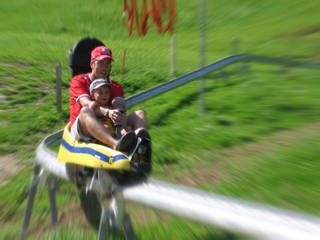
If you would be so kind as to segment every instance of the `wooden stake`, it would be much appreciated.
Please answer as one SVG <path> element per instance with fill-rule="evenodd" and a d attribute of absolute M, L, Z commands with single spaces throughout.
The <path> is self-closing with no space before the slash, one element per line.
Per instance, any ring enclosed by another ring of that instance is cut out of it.
<path fill-rule="evenodd" d="M 175 39 L 173 36 L 171 39 L 171 58 L 170 71 L 170 75 L 174 75 L 175 71 Z"/>
<path fill-rule="evenodd" d="M 62 98 L 61 100 L 62 92 L 61 88 L 62 84 L 62 80 L 61 76 L 62 72 L 62 69 L 60 64 L 59 63 L 56 67 L 56 108 L 58 112 L 61 112 L 62 110 Z"/>
<path fill-rule="evenodd" d="M 127 49 L 124 49 L 122 61 L 121 75 L 124 75 L 125 68 L 125 64 Z"/>

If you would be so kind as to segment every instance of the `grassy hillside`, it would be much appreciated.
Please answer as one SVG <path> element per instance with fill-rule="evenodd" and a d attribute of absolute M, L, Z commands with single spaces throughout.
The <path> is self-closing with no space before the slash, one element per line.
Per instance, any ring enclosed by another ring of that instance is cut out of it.
<path fill-rule="evenodd" d="M 153 140 L 154 177 L 215 192 L 274 205 L 320 216 L 320 210 L 317 203 L 320 199 L 319 184 L 319 120 L 320 113 L 319 70 L 288 68 L 281 66 L 250 63 L 245 65 L 241 63 L 207 75 L 206 82 L 205 115 L 200 119 L 198 95 L 199 81 L 194 82 L 145 102 L 129 111 L 140 108 L 147 110 L 150 130 Z M 1 1 L 0 32 L 0 160 L 11 156 L 16 165 L 23 165 L 22 170 L 0 187 L 0 239 L 12 239 L 16 237 L 21 227 L 32 170 L 34 150 L 43 137 L 64 126 L 68 120 L 68 90 L 71 73 L 68 64 L 68 51 L 76 41 L 85 36 L 97 37 L 113 50 L 115 60 L 111 78 L 122 83 L 127 96 L 198 68 L 199 64 L 199 0 L 177 0 L 178 19 L 174 36 L 176 43 L 176 72 L 174 76 L 169 76 L 171 35 L 157 35 L 155 27 L 150 25 L 148 36 L 139 39 L 135 33 L 130 39 L 121 19 L 122 1 L 115 0 L 67 1 L 17 1 Z M 235 0 L 227 1 L 207 1 L 206 60 L 208 64 L 237 52 L 289 58 L 304 61 L 320 61 L 320 23 L 319 18 L 320 2 L 295 0 L 267 1 Z M 78 207 L 79 203 L 76 189 L 68 183 L 61 181 L 58 197 L 60 231 L 51 233 L 47 190 L 42 188 L 37 196 L 30 229 L 30 239 L 91 239 L 96 236 L 85 220 Z M 176 239 L 245 239 L 249 238 L 159 213 L 131 208 L 135 230 L 139 238 Z M 57 112 L 55 104 L 55 67 L 59 63 L 63 68 L 63 112 Z M 123 52 L 126 48 L 127 54 L 125 74 L 120 74 Z M 142 212 L 149 221 L 141 222 L 135 211 Z M 5 169 L 7 162 L 1 161 L 1 169 Z"/>

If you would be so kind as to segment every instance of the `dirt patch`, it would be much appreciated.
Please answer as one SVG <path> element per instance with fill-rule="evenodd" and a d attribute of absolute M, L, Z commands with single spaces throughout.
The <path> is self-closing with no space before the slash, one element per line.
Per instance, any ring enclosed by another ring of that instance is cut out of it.
<path fill-rule="evenodd" d="M 0 62 L 0 66 L 4 67 L 8 67 L 23 68 L 28 68 L 33 66 L 32 64 L 25 62 Z"/>
<path fill-rule="evenodd" d="M 254 156 L 260 154 L 266 154 L 271 153 L 281 148 L 290 146 L 299 139 L 302 139 L 320 131 L 320 123 L 315 123 L 310 125 L 301 127 L 293 130 L 289 130 L 281 131 L 264 138 L 257 142 L 236 147 L 226 149 L 218 151 L 214 150 L 211 151 L 215 158 L 214 162 L 193 170 L 183 170 L 177 177 L 168 171 L 165 178 L 162 178 L 163 180 L 191 187 L 197 187 L 201 184 L 206 183 L 217 183 L 226 177 L 226 167 L 235 164 L 239 167 L 248 168 L 254 167 L 255 163 L 254 161 L 249 161 L 246 159 L 254 159 Z M 208 155 L 207 151 L 204 155 Z M 241 164 L 238 163 L 242 160 Z"/>
<path fill-rule="evenodd" d="M 80 206 L 80 203 L 75 203 L 75 204 L 63 207 L 63 209 L 58 209 L 58 225 L 61 228 L 76 227 L 89 232 L 94 230 L 88 222 L 83 211 Z M 140 225 L 138 226 L 149 224 L 153 222 L 166 222 L 171 217 L 166 214 L 158 211 L 143 207 L 143 206 L 131 203 L 127 203 L 126 207 L 131 219 L 133 225 Z M 45 219 L 37 219 L 35 223 L 30 226 L 28 235 L 33 237 L 35 239 L 41 239 L 44 235 L 46 233 L 53 229 L 50 217 Z M 48 207 L 49 209 L 49 202 Z"/>
<path fill-rule="evenodd" d="M 1 94 L 0 95 L 0 103 L 4 103 L 8 102 L 5 95 Z"/>
<path fill-rule="evenodd" d="M 1 80 L 3 80 L 1 84 L 2 85 L 7 85 L 3 83 L 6 82 L 11 82 L 16 80 L 20 80 L 18 79 L 16 79 L 12 73 L 8 73 L 8 75 L 3 75 L 1 76 Z"/>
<path fill-rule="evenodd" d="M 152 223 L 156 223 L 160 222 L 165 223 L 163 222 L 168 222 L 171 216 L 167 214 L 160 211 L 151 209 L 137 204 L 131 203 L 126 203 L 126 208 L 128 213 L 129 213 L 131 220 L 131 222 L 135 225 L 143 226 Z"/>
<path fill-rule="evenodd" d="M 0 186 L 5 184 L 10 178 L 13 175 L 23 168 L 24 167 L 20 164 L 18 162 L 16 159 L 14 154 L 6 154 L 8 155 L 0 156 L 0 167 L 1 165 L 0 172 Z"/>
<path fill-rule="evenodd" d="M 212 163 L 205 162 L 199 167 L 195 169 L 187 169 L 179 172 L 173 171 L 168 166 L 165 172 L 165 176 L 158 177 L 159 180 L 167 181 L 190 187 L 197 187 L 203 183 L 215 183 L 217 184 L 226 177 L 226 170 L 227 166 L 237 165 L 238 168 L 250 169 L 251 167 L 255 167 L 255 161 L 251 161 L 256 155 L 263 154 L 270 154 L 284 147 L 287 147 L 293 144 L 299 139 L 306 138 L 320 131 L 320 121 L 309 125 L 300 127 L 296 129 L 280 131 L 264 138 L 256 142 L 244 145 L 220 150 L 209 150 L 203 151 L 197 156 L 214 156 Z"/>
<path fill-rule="evenodd" d="M 73 206 L 69 206 L 63 209 L 59 215 L 58 221 L 60 226 L 67 226 L 72 225 L 81 226 L 87 228 L 91 228 L 85 217 L 85 215 L 83 211 L 80 206 L 80 202 L 79 204 Z"/>
<path fill-rule="evenodd" d="M 320 23 L 316 24 L 315 24 L 304 27 L 296 31 L 287 33 L 282 33 L 277 35 L 276 37 L 302 37 L 316 33 L 319 33 L 320 31 Z"/>
<path fill-rule="evenodd" d="M 61 209 L 58 209 L 58 224 L 59 228 L 77 227 L 89 232 L 94 231 L 89 224 L 85 218 L 85 216 L 80 206 L 80 203 L 72 205 L 69 205 Z M 28 236 L 32 236 L 33 239 L 42 239 L 43 236 L 48 232 L 54 230 L 51 220 L 51 215 L 49 218 L 43 219 L 40 218 L 36 220 L 32 220 L 35 221 L 29 228 L 28 232 Z M 48 201 L 48 203 L 48 209 L 50 206 Z"/>

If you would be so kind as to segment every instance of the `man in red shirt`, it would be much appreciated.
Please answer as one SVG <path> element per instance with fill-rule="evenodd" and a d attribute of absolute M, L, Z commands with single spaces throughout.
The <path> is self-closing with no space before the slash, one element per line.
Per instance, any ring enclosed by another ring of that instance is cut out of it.
<path fill-rule="evenodd" d="M 124 94 L 122 86 L 116 82 L 109 79 L 109 75 L 111 70 L 111 64 L 113 59 L 111 50 L 104 46 L 99 46 L 92 50 L 90 65 L 92 72 L 84 74 L 77 75 L 72 78 L 69 91 L 70 91 L 70 123 L 69 130 L 75 139 L 90 140 L 90 138 L 94 138 L 114 149 L 120 150 L 121 151 L 136 142 L 136 136 L 151 139 L 146 130 L 146 113 L 142 110 L 138 110 L 127 116 L 125 115 L 126 107 L 125 108 Z M 110 93 L 109 108 L 98 106 L 98 104 L 90 99 L 89 89 L 91 82 L 99 78 L 105 78 L 111 86 Z M 115 125 L 128 125 L 135 133 L 126 134 L 119 140 L 115 139 L 108 131 L 98 119 L 98 117 L 105 116 L 110 118 Z M 122 107 L 123 111 L 111 107 L 116 105 Z"/>

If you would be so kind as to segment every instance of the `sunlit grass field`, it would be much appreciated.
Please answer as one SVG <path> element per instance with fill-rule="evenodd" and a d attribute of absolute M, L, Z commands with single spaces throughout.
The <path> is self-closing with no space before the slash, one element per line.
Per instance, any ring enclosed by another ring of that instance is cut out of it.
<path fill-rule="evenodd" d="M 147 110 L 149 127 L 153 142 L 153 170 L 152 177 L 225 195 L 254 201 L 319 216 L 320 184 L 319 180 L 320 116 L 319 69 L 307 69 L 257 63 L 239 63 L 206 75 L 204 116 L 199 118 L 199 81 L 195 81 L 135 106 L 130 111 L 141 108 Z M 98 0 L 79 2 L 74 0 L 68 1 L 17 1 L 1 1 L 0 30 L 0 157 L 15 156 L 12 160 L 22 168 L 0 186 L 0 239 L 15 239 L 20 231 L 32 174 L 35 148 L 45 136 L 63 127 L 68 122 L 69 100 L 68 90 L 71 73 L 68 63 L 68 51 L 80 38 L 88 36 L 100 39 L 113 50 L 114 59 L 111 78 L 123 84 L 127 96 L 199 68 L 199 1 L 177 0 L 178 18 L 174 35 L 159 35 L 151 22 L 149 32 L 143 39 L 133 35 L 130 39 L 121 19 L 122 1 L 108 1 Z M 213 0 L 207 1 L 206 30 L 206 60 L 208 64 L 232 54 L 245 53 L 286 58 L 303 61 L 320 62 L 320 23 L 319 18 L 320 2 L 295 0 L 267 1 L 234 0 L 230 1 Z M 40 189 L 36 198 L 31 220 L 29 239 L 90 239 L 97 238 L 96 232 L 89 226 L 81 212 L 76 188 L 69 183 L 60 180 L 57 201 L 59 213 L 59 230 L 55 231 L 51 228 L 47 188 Z M 181 219 L 155 211 L 148 211 L 129 205 L 128 210 L 131 214 L 136 234 L 139 239 L 249 239 L 248 237 Z M 63 69 L 63 101 L 62 112 L 56 111 L 55 80 L 55 67 L 59 63 Z M 176 42 L 176 73 L 170 76 L 170 42 L 173 36 Z M 125 74 L 121 75 L 122 55 L 125 48 L 127 52 Z M 7 162 L 0 161 L 1 172 L 5 172 Z"/>

